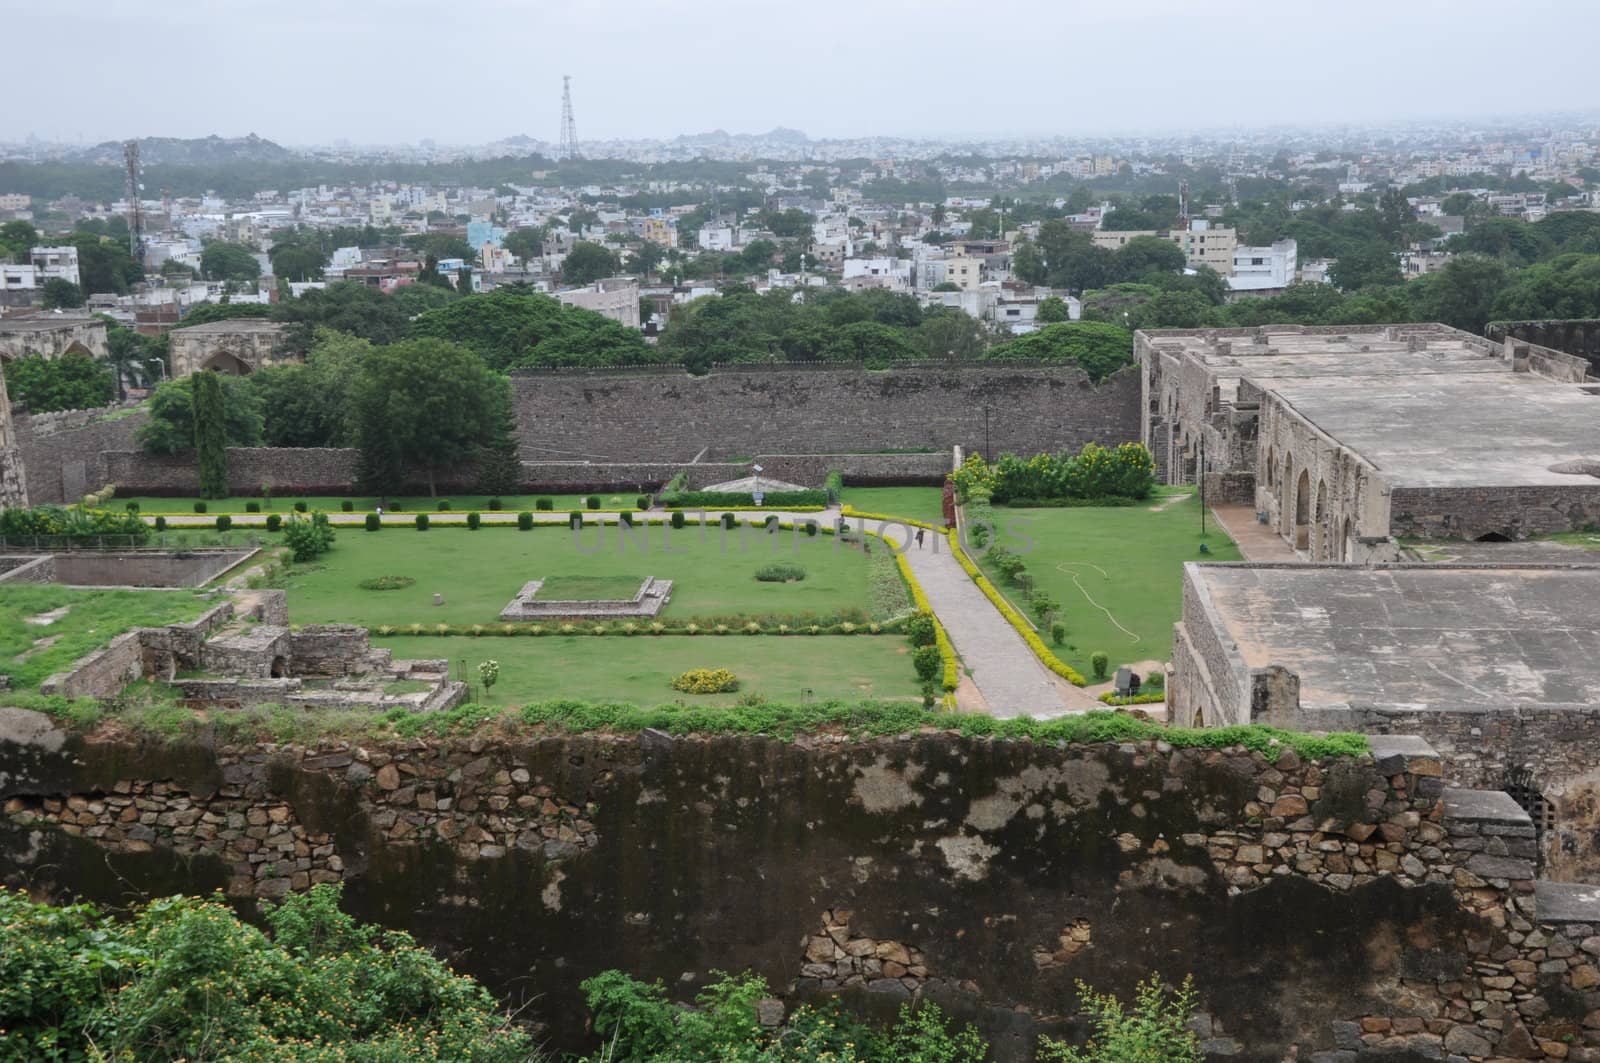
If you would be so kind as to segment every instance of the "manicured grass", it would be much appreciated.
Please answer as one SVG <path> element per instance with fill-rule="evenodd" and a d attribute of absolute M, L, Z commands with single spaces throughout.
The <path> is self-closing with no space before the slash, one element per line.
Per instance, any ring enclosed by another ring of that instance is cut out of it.
<path fill-rule="evenodd" d="M 942 487 L 847 487 L 843 490 L 842 501 L 860 511 L 912 518 L 943 527 Z"/>
<path fill-rule="evenodd" d="M 0 585 L 0 672 L 10 676 L 13 690 L 31 690 L 53 673 L 69 669 L 78 658 L 92 652 L 126 630 L 139 626 L 156 626 L 194 619 L 211 603 L 185 590 L 102 590 L 68 589 L 57 585 Z M 47 624 L 32 624 L 26 620 L 67 605 L 67 613 Z M 46 639 L 55 639 L 47 647 L 40 643 Z"/>
<path fill-rule="evenodd" d="M 320 496 L 276 495 L 268 502 L 257 496 L 236 496 L 226 499 L 206 501 L 207 515 L 246 513 L 248 503 L 257 503 L 262 513 L 274 512 L 284 515 L 294 511 L 295 502 L 305 501 L 308 511 L 341 512 L 343 501 L 351 501 L 355 512 L 370 512 L 384 500 L 371 496 Z M 386 512 L 437 512 L 440 501 L 449 501 L 451 512 L 463 513 L 471 511 L 489 512 L 489 495 L 442 495 L 437 498 L 422 496 L 392 497 L 384 503 Z M 113 498 L 105 508 L 119 512 L 130 502 L 137 503 L 144 514 L 162 513 L 191 515 L 198 498 L 131 496 Z M 586 508 L 586 495 L 499 495 L 504 512 L 535 511 L 538 498 L 551 498 L 554 512 Z M 599 493 L 601 511 L 634 510 L 639 497 L 650 493 L 649 484 L 645 491 Z"/>
<path fill-rule="evenodd" d="M 536 600 L 567 601 L 630 600 L 639 590 L 643 582 L 643 577 L 628 575 L 606 576 L 578 576 L 562 575 L 552 577 L 544 581 L 536 596 Z"/>
<path fill-rule="evenodd" d="M 294 622 L 349 622 L 370 625 L 491 623 L 527 580 L 560 576 L 602 578 L 651 576 L 674 581 L 672 597 L 662 616 L 677 619 L 745 614 L 836 613 L 849 608 L 872 612 L 871 560 L 857 546 L 838 542 L 834 536 L 798 537 L 785 530 L 774 535 L 741 526 L 725 534 L 716 526 L 673 529 L 662 526 L 642 527 L 623 536 L 617 527 L 587 527 L 577 536 L 567 528 L 419 531 L 392 527 L 378 533 L 341 528 L 334 548 L 311 565 L 296 566 L 284 584 Z M 807 569 L 806 580 L 794 583 L 766 583 L 754 579 L 756 569 L 775 560 L 792 561 Z M 358 589 L 360 581 L 384 575 L 411 576 L 417 583 L 398 591 L 369 592 Z M 444 605 L 431 604 L 435 593 L 443 595 Z"/>
<path fill-rule="evenodd" d="M 500 663 L 500 678 L 485 701 L 491 705 L 518 705 L 555 698 L 629 701 L 645 705 L 679 702 L 695 705 L 731 705 L 752 693 L 773 700 L 848 698 L 920 697 L 906 639 L 889 636 L 635 636 L 484 637 L 394 637 L 374 639 L 375 644 L 392 649 L 397 659 L 449 659 L 452 676 L 477 685 L 477 664 L 490 658 Z M 728 668 L 741 678 L 739 692 L 719 695 L 689 695 L 672 690 L 670 679 L 693 668 Z M 479 701 L 485 700 L 481 689 L 474 689 Z"/>
<path fill-rule="evenodd" d="M 1241 558 L 1230 538 L 1209 519 L 1204 540 L 1199 533 L 1200 510 L 1191 490 L 1159 512 L 1151 512 L 1148 506 L 997 510 L 1001 544 L 1020 553 L 1030 576 L 1060 603 L 1067 632 L 1065 645 L 1052 647 L 1060 658 L 1083 674 L 1092 677 L 1089 655 L 1098 650 L 1108 652 L 1113 670 L 1119 663 L 1171 657 L 1172 627 L 1181 614 L 1181 565 L 1188 561 L 1229 561 Z M 983 551 L 972 555 L 1005 596 L 1030 619 L 1038 620 L 1018 589 L 996 570 Z M 1092 598 L 1133 634 L 1124 631 L 1088 599 Z M 1157 506 L 1175 495 L 1169 492 L 1151 503 Z M 1210 549 L 1208 555 L 1198 552 L 1202 542 Z"/>

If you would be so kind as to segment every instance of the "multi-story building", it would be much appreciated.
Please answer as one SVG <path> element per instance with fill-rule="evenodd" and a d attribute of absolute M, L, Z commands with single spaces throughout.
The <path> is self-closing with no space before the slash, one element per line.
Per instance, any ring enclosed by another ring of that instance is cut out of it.
<path fill-rule="evenodd" d="M 1297 242 L 1292 239 L 1284 239 L 1264 247 L 1237 246 L 1233 252 L 1232 275 L 1227 278 L 1230 292 L 1240 295 L 1260 295 L 1275 294 L 1294 282 L 1298 269 Z"/>
<path fill-rule="evenodd" d="M 1132 231 L 1100 230 L 1093 233 L 1094 245 L 1115 251 L 1135 237 L 1151 236 L 1172 241 L 1185 253 L 1186 263 L 1189 268 L 1209 267 L 1224 276 L 1232 276 L 1237 238 L 1235 229 L 1213 225 L 1207 220 L 1197 219 L 1191 221 L 1186 229 Z"/>
<path fill-rule="evenodd" d="M 984 259 L 976 256 L 959 255 L 944 258 L 944 283 L 955 284 L 961 291 L 976 291 L 983 280 Z"/>

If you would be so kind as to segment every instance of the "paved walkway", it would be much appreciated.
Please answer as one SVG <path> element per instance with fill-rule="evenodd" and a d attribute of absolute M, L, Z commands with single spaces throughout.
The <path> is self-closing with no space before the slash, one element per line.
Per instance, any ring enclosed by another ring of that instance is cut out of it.
<path fill-rule="evenodd" d="M 1234 540 L 1245 560 L 1255 562 L 1293 562 L 1302 560 L 1283 538 L 1269 525 L 1260 523 L 1256 518 L 1256 512 L 1252 507 L 1240 505 L 1212 506 L 1211 514 Z"/>
<path fill-rule="evenodd" d="M 1042 664 L 1027 643 L 970 578 L 950 552 L 943 536 L 929 531 L 922 549 L 910 546 L 906 560 L 967 669 L 983 704 L 962 707 L 1000 717 L 1030 716 L 1044 719 L 1103 707 L 1094 696 L 1056 676 Z M 751 511 L 737 514 L 741 519 L 775 514 L 785 522 L 813 519 L 829 526 L 839 519 L 838 508 L 823 512 Z M 167 516 L 168 528 L 215 528 L 215 514 Z M 882 534 L 887 524 L 888 539 L 897 545 L 905 538 L 905 525 L 854 518 L 851 523 Z M 366 513 L 328 512 L 329 522 L 339 527 L 363 526 Z M 385 527 L 413 527 L 416 511 L 383 514 L 382 522 Z M 514 512 L 481 512 L 482 524 L 514 524 L 518 518 Z M 263 527 L 264 514 L 233 514 L 235 528 Z M 566 524 L 567 512 L 535 512 L 535 523 Z M 463 511 L 429 512 L 430 519 L 465 520 Z M 615 520 L 615 512 L 595 511 L 585 516 Z M 660 519 L 666 511 L 654 511 L 640 516 Z M 713 520 L 719 511 L 710 509 L 706 516 Z"/>

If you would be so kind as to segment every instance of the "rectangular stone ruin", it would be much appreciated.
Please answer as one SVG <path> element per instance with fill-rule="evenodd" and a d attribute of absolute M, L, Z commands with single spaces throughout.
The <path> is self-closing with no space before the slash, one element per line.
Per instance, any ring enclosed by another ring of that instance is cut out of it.
<path fill-rule="evenodd" d="M 632 598 L 605 600 L 556 600 L 540 599 L 536 596 L 545 581 L 541 579 L 528 581 L 499 615 L 502 621 L 610 618 L 654 618 L 670 600 L 672 581 L 647 577 Z"/>

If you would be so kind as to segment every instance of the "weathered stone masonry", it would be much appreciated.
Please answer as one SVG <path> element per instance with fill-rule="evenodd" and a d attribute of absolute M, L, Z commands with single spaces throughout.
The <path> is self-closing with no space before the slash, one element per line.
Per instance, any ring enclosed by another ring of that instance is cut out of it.
<path fill-rule="evenodd" d="M 44 892 L 122 900 L 139 891 L 225 889 L 243 905 L 321 881 L 343 881 L 352 913 L 408 929 L 515 1002 L 531 997 L 561 1046 L 582 1043 L 576 981 L 615 966 L 692 993 L 712 969 L 755 969 L 795 997 L 836 992 L 879 1014 L 916 994 L 981 1023 L 1003 1061 L 1028 1059 L 1038 1032 L 1069 1028 L 1076 978 L 1122 993 L 1151 971 L 1198 976 L 1208 1052 L 1266 1061 L 1298 1056 L 1336 1063 L 1387 1053 L 1592 1060 L 1600 1031 L 1600 937 L 1582 900 L 1534 886 L 1529 819 L 1504 796 L 1446 789 L 1431 749 L 1394 739 L 1378 756 L 1307 763 L 1234 750 L 1175 750 L 1156 742 L 1070 747 L 928 735 L 871 741 L 836 739 L 535 737 L 300 747 L 95 742 L 51 730 L 32 714 L 0 709 L 0 878 Z"/>

